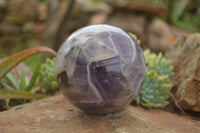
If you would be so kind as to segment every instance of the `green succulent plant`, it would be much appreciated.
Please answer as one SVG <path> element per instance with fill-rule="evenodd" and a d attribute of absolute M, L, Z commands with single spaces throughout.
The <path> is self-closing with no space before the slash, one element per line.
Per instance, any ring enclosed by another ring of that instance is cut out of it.
<path fill-rule="evenodd" d="M 8 109 L 10 100 L 11 99 L 17 100 L 18 99 L 39 99 L 44 97 L 44 95 L 37 94 L 38 81 L 38 77 L 40 74 L 40 65 L 35 63 L 36 65 L 32 76 L 30 77 L 27 76 L 25 70 L 25 66 L 22 66 L 21 73 L 22 74 L 17 73 L 17 76 L 12 74 L 10 71 L 14 68 L 20 63 L 24 61 L 29 58 L 33 57 L 35 55 L 42 53 L 48 53 L 54 56 L 56 56 L 56 52 L 53 50 L 47 47 L 35 47 L 37 48 L 32 48 L 21 51 L 8 57 L 4 59 L 0 62 L 0 111 L 3 107 L 3 109 Z"/>
<path fill-rule="evenodd" d="M 145 50 L 144 53 L 145 58 L 146 62 L 146 72 L 144 81 L 142 86 L 138 94 L 135 98 L 134 100 L 136 103 L 148 108 L 154 107 L 155 108 L 161 108 L 165 107 L 169 104 L 168 97 L 169 99 L 169 95 L 166 91 L 170 91 L 172 87 L 172 83 L 171 85 L 170 80 L 172 78 L 174 74 L 173 71 L 173 67 L 171 66 L 171 62 L 166 60 L 167 59 L 163 58 L 162 54 L 157 55 L 150 52 L 150 50 Z"/>
<path fill-rule="evenodd" d="M 148 71 L 155 70 L 156 72 L 159 76 L 163 76 L 167 75 L 169 76 L 169 80 L 173 77 L 174 73 L 173 72 L 173 68 L 171 64 L 171 61 L 167 61 L 162 55 L 160 52 L 157 56 L 155 53 L 151 53 L 149 49 L 148 49 L 143 52 L 145 57 L 146 65 L 147 63 L 146 69 L 147 67 Z"/>
<path fill-rule="evenodd" d="M 40 72 L 39 81 L 39 85 L 45 93 L 46 92 L 53 90 L 54 91 L 58 89 L 58 86 L 55 74 L 55 58 L 51 59 L 49 59 L 47 58 L 45 63 L 41 65 Z"/>

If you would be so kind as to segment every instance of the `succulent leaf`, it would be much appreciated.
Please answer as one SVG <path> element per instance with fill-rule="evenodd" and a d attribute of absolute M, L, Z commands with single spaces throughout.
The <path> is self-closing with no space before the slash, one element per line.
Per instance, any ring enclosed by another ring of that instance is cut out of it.
<path fill-rule="evenodd" d="M 150 52 L 150 50 L 145 50 L 144 53 L 145 58 L 147 66 L 146 67 L 146 73 L 144 81 L 142 86 L 138 94 L 135 98 L 134 101 L 137 103 L 135 104 L 139 104 L 147 108 L 152 108 L 150 107 L 159 108 L 163 108 L 165 107 L 170 103 L 166 100 L 169 98 L 169 94 L 166 91 L 171 89 L 172 88 L 172 84 L 169 82 L 173 75 L 173 67 L 171 66 L 171 62 L 166 60 L 167 59 L 163 58 L 162 54 L 157 55 Z"/>
<path fill-rule="evenodd" d="M 42 88 L 44 92 L 47 92 L 52 90 L 54 91 L 58 89 L 57 80 L 56 81 L 55 70 L 55 58 L 51 59 L 53 60 L 47 58 L 45 63 L 41 65 L 39 80 L 39 84 L 41 88 Z"/>
<path fill-rule="evenodd" d="M 173 68 L 171 64 L 171 61 L 167 61 L 162 55 L 161 53 L 158 55 L 155 54 L 150 52 L 150 50 L 145 50 L 144 53 L 145 58 L 147 65 L 147 67 L 148 71 L 155 70 L 159 76 L 163 76 L 168 75 L 170 80 L 172 78 L 174 74 L 173 73 Z"/>
<path fill-rule="evenodd" d="M 49 53 L 55 56 L 56 55 L 55 51 L 54 51 L 51 49 L 47 47 L 37 47 L 35 48 L 31 48 L 17 53 L 7 58 L 0 62 L 0 79 L 1 79 L 12 69 L 20 63 L 26 59 L 32 56 L 40 53 L 45 53 L 43 52 Z"/>
<path fill-rule="evenodd" d="M 129 35 L 133 37 L 137 42 L 140 46 L 141 42 L 135 34 L 129 33 Z"/>

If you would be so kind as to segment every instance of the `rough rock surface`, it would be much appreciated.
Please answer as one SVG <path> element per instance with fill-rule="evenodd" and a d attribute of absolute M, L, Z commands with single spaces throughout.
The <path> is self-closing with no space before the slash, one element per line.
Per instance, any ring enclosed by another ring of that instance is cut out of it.
<path fill-rule="evenodd" d="M 181 38 L 180 38 L 173 43 L 171 49 L 166 53 L 166 57 L 171 60 L 172 60 L 172 64 L 174 67 L 174 71 L 175 73 L 173 78 L 172 81 L 176 87 L 174 91 L 175 91 L 175 95 L 179 104 L 181 105 L 181 107 L 188 110 L 200 112 L 200 34 L 190 34 L 192 35 L 185 36 Z"/>
<path fill-rule="evenodd" d="M 190 118 L 173 114 L 160 110 L 153 109 L 149 110 L 139 107 L 128 106 L 125 110 L 116 114 L 104 116 L 94 116 L 86 114 L 69 103 L 63 96 L 64 95 L 59 94 L 59 95 L 33 102 L 29 104 L 21 105 L 13 108 L 7 111 L 0 113 L 0 133 L 21 133 L 25 132 L 32 133 L 67 133 L 65 132 L 74 133 L 135 133 L 197 133 L 200 131 L 200 121 L 192 120 Z"/>
<path fill-rule="evenodd" d="M 157 52 L 164 52 L 168 50 L 175 39 L 180 36 L 185 35 L 187 33 L 180 30 L 176 29 L 173 27 L 171 27 L 166 23 L 162 20 L 157 18 L 150 22 L 150 23 L 147 29 L 147 42 L 148 46 L 152 51 Z"/>

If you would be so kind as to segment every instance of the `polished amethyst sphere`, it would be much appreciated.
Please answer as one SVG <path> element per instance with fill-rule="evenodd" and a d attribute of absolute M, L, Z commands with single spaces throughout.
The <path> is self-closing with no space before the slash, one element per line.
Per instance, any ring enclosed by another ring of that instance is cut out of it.
<path fill-rule="evenodd" d="M 143 81 L 145 73 L 145 63 L 142 51 L 136 40 L 134 39 L 128 34 L 119 28 L 113 26 L 105 25 L 92 25 L 80 29 L 74 32 L 62 45 L 59 50 L 57 54 L 56 63 L 56 72 L 58 83 L 65 97 L 73 104 L 79 108 L 89 113 L 95 114 L 102 115 L 109 113 L 113 113 L 122 109 L 133 100 L 134 97 L 136 96 Z"/>

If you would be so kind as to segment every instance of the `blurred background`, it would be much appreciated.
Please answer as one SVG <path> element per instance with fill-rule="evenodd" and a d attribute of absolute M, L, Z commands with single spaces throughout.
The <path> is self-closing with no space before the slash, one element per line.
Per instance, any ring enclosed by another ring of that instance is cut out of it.
<path fill-rule="evenodd" d="M 176 38 L 189 33 L 200 32 L 200 0 L 0 0 L 0 59 L 27 48 L 39 46 L 47 46 L 52 48 L 57 51 L 60 46 L 67 37 L 74 31 L 85 26 L 95 24 L 108 24 L 120 27 L 126 31 L 137 35 L 141 42 L 143 49 L 148 48 L 155 52 L 165 52 Z"/>

